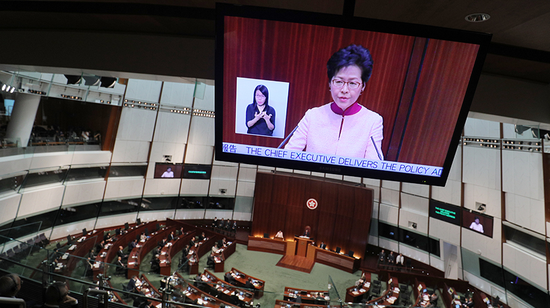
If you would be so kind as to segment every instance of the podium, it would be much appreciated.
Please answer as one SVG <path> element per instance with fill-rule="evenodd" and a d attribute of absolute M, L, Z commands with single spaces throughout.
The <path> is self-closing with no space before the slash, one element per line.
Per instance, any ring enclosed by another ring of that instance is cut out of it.
<path fill-rule="evenodd" d="M 299 256 L 306 257 L 308 245 L 312 243 L 313 242 L 310 238 L 304 237 L 295 237 L 296 247 L 296 253 L 295 255 Z"/>

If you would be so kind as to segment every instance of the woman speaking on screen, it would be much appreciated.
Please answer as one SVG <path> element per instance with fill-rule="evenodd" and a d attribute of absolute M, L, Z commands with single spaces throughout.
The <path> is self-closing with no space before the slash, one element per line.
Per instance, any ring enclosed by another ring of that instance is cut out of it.
<path fill-rule="evenodd" d="M 294 133 L 284 148 L 287 149 L 343 156 L 382 160 L 381 144 L 383 137 L 383 118 L 379 115 L 356 102 L 363 92 L 372 71 L 372 59 L 368 50 L 362 46 L 351 45 L 335 52 L 327 63 L 327 71 L 329 82 L 329 89 L 331 93 L 333 102 L 317 107 L 308 110 L 299 123 Z"/>

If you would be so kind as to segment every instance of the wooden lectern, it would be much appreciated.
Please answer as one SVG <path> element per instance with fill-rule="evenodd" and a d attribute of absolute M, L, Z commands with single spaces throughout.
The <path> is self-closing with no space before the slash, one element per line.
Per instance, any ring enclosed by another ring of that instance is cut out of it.
<path fill-rule="evenodd" d="M 309 244 L 313 242 L 310 238 L 300 237 L 295 237 L 296 245 L 296 255 L 299 256 L 306 257 L 307 249 Z"/>

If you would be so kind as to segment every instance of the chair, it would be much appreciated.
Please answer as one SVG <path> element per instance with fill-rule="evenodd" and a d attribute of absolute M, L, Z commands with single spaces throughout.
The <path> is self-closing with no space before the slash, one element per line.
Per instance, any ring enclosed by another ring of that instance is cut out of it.
<path fill-rule="evenodd" d="M 341 249 L 340 247 L 336 247 L 336 251 L 334 252 L 339 253 L 340 253 Z"/>
<path fill-rule="evenodd" d="M 20 246 L 18 245 L 17 247 L 16 245 L 13 249 L 15 255 L 16 253 L 16 255 L 20 253 L 21 253 L 22 250 Z"/>
<path fill-rule="evenodd" d="M 44 233 L 41 233 L 39 236 L 39 238 L 41 242 L 41 247 L 43 247 L 49 243 L 50 242 L 46 237 Z"/>
<path fill-rule="evenodd" d="M 264 238 L 269 238 L 269 233 L 264 233 L 263 237 L 264 235 Z"/>
<path fill-rule="evenodd" d="M 354 253 L 354 251 L 353 250 L 349 250 L 348 255 L 349 257 L 353 257 Z"/>
<path fill-rule="evenodd" d="M 380 294 L 381 290 L 381 285 L 375 285 L 375 287 L 374 285 L 372 289 L 371 287 L 371 294 L 374 295 L 378 296 Z"/>
<path fill-rule="evenodd" d="M 129 299 L 130 297 L 128 293 L 126 293 L 131 291 L 132 290 L 128 290 L 127 285 L 125 283 L 121 283 L 122 289 L 125 292 L 123 293 L 122 294 L 122 298 L 125 299 Z"/>

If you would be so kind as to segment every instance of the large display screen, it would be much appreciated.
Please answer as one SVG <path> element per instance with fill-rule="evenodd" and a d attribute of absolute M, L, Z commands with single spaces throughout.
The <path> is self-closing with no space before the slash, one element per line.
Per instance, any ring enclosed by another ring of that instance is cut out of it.
<path fill-rule="evenodd" d="M 448 29 L 342 16 L 219 4 L 217 8 L 216 35 L 216 159 L 280 167 L 438 185 L 444 185 L 454 156 L 480 73 L 491 35 Z"/>
<path fill-rule="evenodd" d="M 454 205 L 442 202 L 430 198 L 429 209 L 429 217 L 430 217 L 451 223 L 460 226 L 461 224 L 461 213 L 462 215 L 461 207 Z"/>

